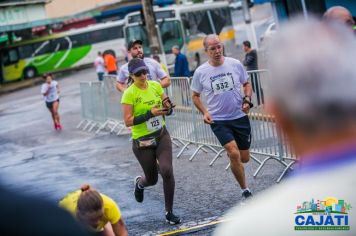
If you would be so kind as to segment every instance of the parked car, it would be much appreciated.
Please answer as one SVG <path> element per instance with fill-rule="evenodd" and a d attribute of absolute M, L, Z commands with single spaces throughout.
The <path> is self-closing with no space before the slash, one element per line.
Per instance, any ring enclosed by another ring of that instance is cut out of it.
<path fill-rule="evenodd" d="M 267 28 L 265 32 L 261 35 L 260 39 L 261 43 L 262 41 L 266 41 L 270 39 L 276 32 L 276 25 L 275 23 L 271 23 Z"/>

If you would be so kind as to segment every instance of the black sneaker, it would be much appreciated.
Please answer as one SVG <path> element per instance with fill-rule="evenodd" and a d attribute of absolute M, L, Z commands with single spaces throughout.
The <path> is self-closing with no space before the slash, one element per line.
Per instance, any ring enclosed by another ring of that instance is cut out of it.
<path fill-rule="evenodd" d="M 134 194 L 136 201 L 140 203 L 143 202 L 144 196 L 144 189 L 139 187 L 138 185 L 139 179 L 140 181 L 141 176 L 137 176 L 135 179 L 135 187 Z"/>
<path fill-rule="evenodd" d="M 166 222 L 172 225 L 180 224 L 181 223 L 181 219 L 177 216 L 175 215 L 171 212 L 166 212 Z"/>
<path fill-rule="evenodd" d="M 246 190 L 242 193 L 242 197 L 245 199 L 252 198 L 252 194 L 249 190 Z"/>

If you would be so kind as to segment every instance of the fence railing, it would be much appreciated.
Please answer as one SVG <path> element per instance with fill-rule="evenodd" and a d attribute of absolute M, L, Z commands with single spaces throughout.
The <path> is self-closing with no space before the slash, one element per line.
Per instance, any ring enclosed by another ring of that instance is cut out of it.
<path fill-rule="evenodd" d="M 176 158 L 180 158 L 189 148 L 193 147 L 189 159 L 191 162 L 195 158 L 200 151 L 207 152 L 215 154 L 209 164 L 212 167 L 216 161 L 224 155 L 225 150 L 220 144 L 209 126 L 203 122 L 202 114 L 196 109 L 192 101 L 190 87 L 191 79 L 186 77 L 175 77 L 171 79 L 171 85 L 168 91 L 169 95 L 176 105 L 174 112 L 171 116 L 166 117 L 166 124 L 172 138 L 173 143 L 180 148 Z M 281 164 L 284 168 L 281 174 L 277 180 L 278 183 L 297 160 L 287 141 L 282 133 L 278 131 L 275 123 L 274 116 L 267 113 L 264 106 L 265 98 L 268 94 L 268 88 L 265 82 L 268 78 L 268 71 L 264 70 L 248 71 L 248 74 L 253 90 L 252 102 L 256 105 L 250 111 L 249 115 L 252 133 L 252 141 L 250 151 L 251 159 L 257 163 L 258 167 L 253 176 L 256 177 L 268 161 L 274 160 Z M 127 133 L 123 120 L 123 116 L 120 103 L 121 97 L 121 93 L 116 90 L 116 76 L 104 76 L 103 82 L 81 82 L 80 85 L 82 108 L 82 119 L 77 128 L 98 133 L 101 131 L 107 131 L 118 134 Z M 200 96 L 204 105 L 206 101 L 203 95 Z M 225 169 L 229 169 L 230 163 Z"/>

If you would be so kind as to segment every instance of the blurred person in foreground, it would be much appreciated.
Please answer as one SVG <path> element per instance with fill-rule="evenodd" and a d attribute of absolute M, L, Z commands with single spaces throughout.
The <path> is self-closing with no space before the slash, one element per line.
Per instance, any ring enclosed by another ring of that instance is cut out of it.
<path fill-rule="evenodd" d="M 345 8 L 341 6 L 335 6 L 330 8 L 324 13 L 323 18 L 323 20 L 327 21 L 331 21 L 338 22 L 342 24 L 344 24 L 352 30 L 354 30 L 355 22 L 350 11 Z"/>
<path fill-rule="evenodd" d="M 225 217 L 230 220 L 224 223 L 217 228 L 214 235 L 302 235 L 356 235 L 356 211 L 350 207 L 356 206 L 356 176 L 356 68 L 354 64 L 356 60 L 356 42 L 353 34 L 344 25 L 317 21 L 311 18 L 308 22 L 301 20 L 296 20 L 286 25 L 276 37 L 272 46 L 279 49 L 273 52 L 270 59 L 270 96 L 267 102 L 271 113 L 275 115 L 276 122 L 291 144 L 300 160 L 300 169 L 285 181 L 269 189 L 257 196 L 247 206 L 234 208 Z M 336 226 L 346 226 L 343 231 L 321 229 L 323 227 L 333 227 Z M 313 227 L 317 230 L 301 231 L 305 227 Z"/>
<path fill-rule="evenodd" d="M 63 236 L 68 235 L 83 236 L 87 236 L 90 234 L 84 231 L 75 221 L 68 212 L 59 208 L 59 207 L 44 199 L 39 197 L 25 195 L 21 192 L 16 192 L 8 190 L 0 183 L 0 235 L 7 236 Z"/>
<path fill-rule="evenodd" d="M 76 219 L 90 230 L 96 233 L 95 235 L 106 236 L 127 236 L 128 234 L 118 206 L 111 198 L 101 193 L 94 189 L 89 185 L 86 184 L 81 187 L 81 189 L 70 193 L 63 198 L 59 203 L 60 207 L 69 211 Z"/>

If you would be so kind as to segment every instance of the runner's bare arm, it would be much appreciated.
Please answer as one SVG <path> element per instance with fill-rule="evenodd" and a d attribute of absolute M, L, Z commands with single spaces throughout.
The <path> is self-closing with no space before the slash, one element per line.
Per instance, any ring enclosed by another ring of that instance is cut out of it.
<path fill-rule="evenodd" d="M 243 88 L 245 97 L 249 97 L 249 102 L 251 102 L 252 91 L 252 87 L 250 83 L 248 82 L 247 82 L 243 84 Z M 246 115 L 249 111 L 251 107 L 250 106 L 248 103 L 243 102 L 242 107 L 242 111 L 246 113 Z"/>
<path fill-rule="evenodd" d="M 133 111 L 133 106 L 128 104 L 122 104 L 122 107 L 124 115 L 124 122 L 127 127 L 133 126 L 133 118 L 134 120 Z"/>
<path fill-rule="evenodd" d="M 244 94 L 245 96 L 250 97 L 252 96 L 252 87 L 250 83 L 248 82 L 247 82 L 243 84 L 243 88 Z"/>
<path fill-rule="evenodd" d="M 126 227 L 123 220 L 121 218 L 116 224 L 112 224 L 112 228 L 115 235 L 116 236 L 127 236 L 128 234 Z"/>
<path fill-rule="evenodd" d="M 164 110 L 158 106 L 153 107 L 152 109 L 145 114 L 134 117 L 133 112 L 133 106 L 128 104 L 122 104 L 122 107 L 124 115 L 124 122 L 127 127 L 128 127 L 142 123 L 146 121 L 155 116 L 167 115 L 166 114 L 168 113 L 166 112 L 168 111 Z"/>
<path fill-rule="evenodd" d="M 127 89 L 127 85 L 123 83 L 119 82 L 117 82 L 116 85 L 117 90 L 121 92 L 123 92 Z"/>
<path fill-rule="evenodd" d="M 171 85 L 171 81 L 169 76 L 167 76 L 165 77 L 160 80 L 160 85 L 161 83 L 162 88 L 166 88 L 170 86 Z"/>
<path fill-rule="evenodd" d="M 200 93 L 193 91 L 192 98 L 194 104 L 198 110 L 202 113 L 203 113 L 204 118 L 204 122 L 208 123 L 209 124 L 213 123 L 213 121 L 209 113 L 201 101 L 200 97 Z"/>

